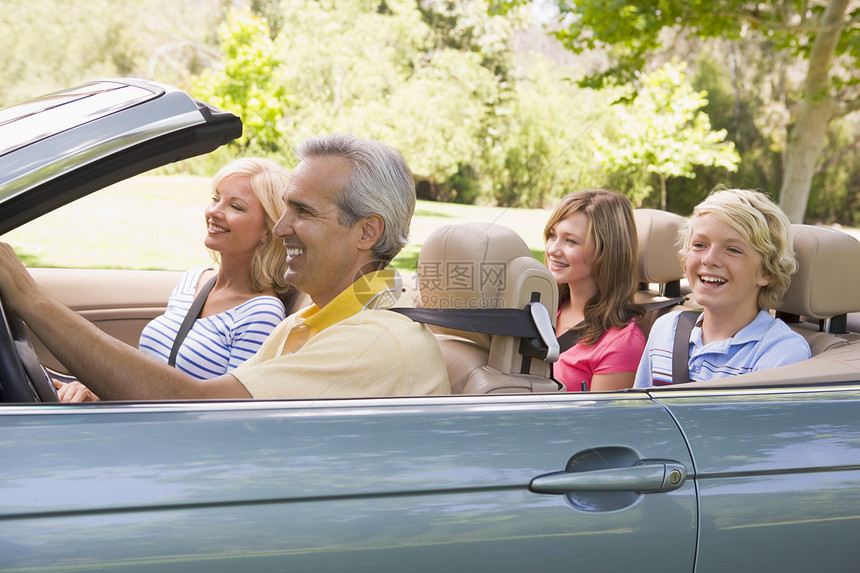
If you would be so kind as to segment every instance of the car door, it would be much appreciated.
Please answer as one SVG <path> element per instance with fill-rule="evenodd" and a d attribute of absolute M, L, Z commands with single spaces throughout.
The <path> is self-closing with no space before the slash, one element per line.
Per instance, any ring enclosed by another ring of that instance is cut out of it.
<path fill-rule="evenodd" d="M 59 568 L 64 571 L 119 570 L 152 571 L 478 571 L 692 571 L 695 555 L 697 516 L 692 461 L 680 431 L 666 410 L 643 393 L 591 394 L 370 399 L 365 400 L 1 406 L 0 413 L 0 458 L 5 474 L 0 486 L 0 569 L 7 571 Z"/>
<path fill-rule="evenodd" d="M 860 563 L 860 429 L 860 385 L 784 389 L 684 391 L 654 392 L 655 398 L 672 412 L 688 438 L 696 467 L 700 501 L 700 521 L 696 573 L 760 570 L 779 571 L 857 571 Z"/>
<path fill-rule="evenodd" d="M 164 313 L 170 293 L 181 277 L 182 271 L 55 268 L 29 268 L 29 272 L 41 287 L 109 335 L 134 347 L 138 345 L 141 331 L 149 321 Z M 68 373 L 66 369 L 32 332 L 31 339 L 42 364 L 56 373 L 63 375 Z"/>

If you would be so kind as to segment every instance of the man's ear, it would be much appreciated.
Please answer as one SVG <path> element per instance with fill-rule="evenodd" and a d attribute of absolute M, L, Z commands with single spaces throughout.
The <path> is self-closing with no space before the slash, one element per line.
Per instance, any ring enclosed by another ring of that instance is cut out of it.
<path fill-rule="evenodd" d="M 372 214 L 359 221 L 361 233 L 358 246 L 362 249 L 371 249 L 378 241 L 384 232 L 385 224 L 383 218 L 377 214 Z"/>

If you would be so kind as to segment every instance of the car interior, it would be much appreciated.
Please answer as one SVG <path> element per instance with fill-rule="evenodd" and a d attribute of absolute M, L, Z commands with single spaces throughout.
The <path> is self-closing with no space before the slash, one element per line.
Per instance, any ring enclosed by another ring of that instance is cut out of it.
<path fill-rule="evenodd" d="M 84 269 L 64 268 L 27 268 L 35 281 L 59 300 L 111 336 L 137 348 L 141 332 L 148 322 L 164 313 L 170 293 L 183 275 L 183 271 L 175 270 Z M 69 372 L 38 338 L 33 332 L 28 330 L 31 342 L 43 366 L 57 379 L 71 378 Z M 285 302 L 286 311 L 288 315 L 310 304 L 310 299 L 302 292 L 294 290 Z"/>
<path fill-rule="evenodd" d="M 800 267 L 779 308 L 772 311 L 805 337 L 812 350 L 813 359 L 784 367 L 690 385 L 683 388 L 782 386 L 816 383 L 856 382 L 860 373 L 860 241 L 838 230 L 806 225 L 793 225 L 796 256 Z M 531 301 L 540 301 L 547 309 L 554 324 L 559 298 L 553 277 L 514 230 L 494 223 L 457 223 L 438 228 L 427 239 L 420 251 L 416 275 L 403 281 L 418 308 L 522 308 Z M 135 347 L 145 323 L 163 313 L 168 296 L 182 273 L 178 271 L 92 270 L 30 268 L 35 279 L 55 296 L 109 334 Z M 550 363 L 523 354 L 519 338 L 432 326 L 445 358 L 454 394 L 540 393 L 561 391 L 561 385 L 553 379 Z M 680 215 L 653 209 L 634 210 L 639 240 L 639 288 L 635 300 L 642 304 L 687 296 L 683 306 L 670 306 L 647 313 L 640 324 L 646 335 L 656 317 L 675 308 L 697 308 L 685 286 L 676 243 L 683 219 Z M 31 335 L 38 357 L 54 376 L 63 377 L 68 372 L 35 337 Z M 310 303 L 308 297 L 297 290 L 288 302 L 288 314 Z"/>
<path fill-rule="evenodd" d="M 530 302 L 539 301 L 545 305 L 554 324 L 558 303 L 558 293 L 555 281 L 547 268 L 534 257 L 524 241 L 509 227 L 491 223 L 464 223 L 442 226 L 429 235 L 419 254 L 417 273 L 418 296 L 416 306 L 427 308 L 523 308 Z M 556 392 L 561 386 L 550 378 L 550 363 L 521 354 L 519 339 L 508 336 L 482 334 L 432 326 L 446 361 L 452 392 L 459 394 L 513 393 L 529 392 Z"/>
<path fill-rule="evenodd" d="M 860 364 L 860 334 L 852 318 L 860 323 L 860 306 L 860 241 L 838 230 L 808 225 L 793 225 L 794 245 L 799 268 L 779 308 L 771 311 L 808 340 L 813 358 L 794 365 L 699 383 L 683 388 L 769 386 L 856 381 Z M 457 307 L 465 302 L 480 308 L 492 308 L 494 304 L 508 308 L 521 308 L 533 299 L 543 302 L 554 319 L 558 304 L 554 280 L 548 270 L 532 256 L 524 242 L 514 231 L 498 224 L 469 223 L 444 226 L 430 235 L 419 253 L 416 305 L 431 308 Z M 562 390 L 551 377 L 549 364 L 518 353 L 519 341 L 510 337 L 474 333 L 433 326 L 445 357 L 453 392 L 467 394 L 546 392 Z M 682 305 L 672 305 L 648 312 L 640 323 L 646 337 L 655 318 L 677 308 L 700 308 L 685 287 L 684 272 L 677 255 L 679 233 L 685 219 L 677 214 L 653 209 L 634 210 L 639 244 L 639 288 L 634 299 L 641 304 L 670 301 L 681 295 L 686 298 Z M 502 282 L 489 280 L 466 285 L 440 282 L 440 265 L 459 264 L 475 270 L 476 280 L 481 278 L 480 271 L 502 263 L 507 273 Z"/>

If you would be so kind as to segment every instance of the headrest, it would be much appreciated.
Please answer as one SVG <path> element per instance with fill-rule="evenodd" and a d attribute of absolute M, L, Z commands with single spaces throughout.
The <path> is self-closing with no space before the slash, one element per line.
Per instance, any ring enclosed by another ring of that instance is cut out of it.
<path fill-rule="evenodd" d="M 793 277 L 779 310 L 783 312 L 815 319 L 825 319 L 860 310 L 860 241 L 841 231 L 816 226 L 795 224 L 792 226 L 795 253 L 798 263 L 798 271 Z"/>
<path fill-rule="evenodd" d="M 430 234 L 422 246 L 419 254 L 417 274 L 421 306 L 425 308 L 456 308 L 461 309 L 506 308 L 524 309 L 530 302 L 539 301 L 547 308 L 551 323 L 555 324 L 558 302 L 558 286 L 546 266 L 536 259 L 520 236 L 510 228 L 490 223 L 460 223 L 441 227 Z M 430 327 L 437 335 L 450 334 L 474 342 L 489 353 L 485 364 L 504 374 L 516 373 L 547 377 L 550 372 L 550 364 L 540 360 L 525 360 L 520 351 L 520 339 L 507 336 L 492 336 L 437 327 Z M 449 376 L 454 384 L 457 377 L 449 370 Z"/>
<path fill-rule="evenodd" d="M 509 227 L 491 223 L 459 223 L 438 228 L 430 234 L 421 248 L 418 261 L 418 277 L 421 306 L 428 308 L 500 308 L 506 306 L 501 301 L 506 298 L 504 291 L 508 290 L 507 278 L 512 261 L 523 257 L 537 262 L 521 237 Z"/>
<path fill-rule="evenodd" d="M 678 240 L 679 233 L 685 219 L 679 215 L 664 211 L 652 209 L 636 209 L 633 214 L 636 223 L 639 247 L 638 273 L 640 282 L 647 283 L 663 284 L 683 278 L 684 274 L 678 256 L 679 245 Z"/>

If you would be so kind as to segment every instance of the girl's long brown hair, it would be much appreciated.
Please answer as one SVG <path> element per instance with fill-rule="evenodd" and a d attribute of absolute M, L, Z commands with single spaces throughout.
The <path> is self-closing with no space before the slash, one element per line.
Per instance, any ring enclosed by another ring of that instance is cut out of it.
<path fill-rule="evenodd" d="M 593 241 L 594 251 L 591 261 L 591 272 L 598 291 L 584 306 L 585 327 L 581 343 L 588 345 L 595 344 L 610 327 L 624 328 L 633 317 L 640 318 L 644 313 L 644 309 L 634 303 L 634 294 L 638 285 L 638 240 L 631 204 L 624 195 L 603 189 L 593 189 L 574 192 L 564 197 L 556 207 L 547 222 L 544 231 L 545 244 L 550 233 L 558 223 L 576 212 L 583 212 L 588 218 L 587 242 Z M 559 284 L 559 307 L 570 295 L 568 284 Z M 549 259 L 545 253 L 545 262 Z"/>

